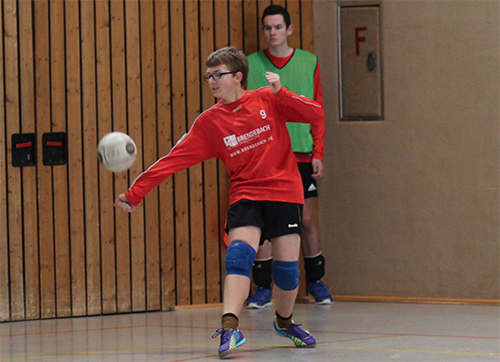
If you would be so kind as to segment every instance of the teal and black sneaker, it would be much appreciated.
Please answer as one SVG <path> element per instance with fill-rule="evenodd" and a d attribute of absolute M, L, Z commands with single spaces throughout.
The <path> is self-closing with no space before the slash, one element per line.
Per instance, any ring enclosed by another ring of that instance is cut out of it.
<path fill-rule="evenodd" d="M 291 339 L 294 343 L 296 347 L 305 348 L 310 348 L 315 347 L 316 341 L 314 337 L 306 330 L 300 327 L 300 324 L 296 324 L 292 321 L 289 327 L 285 329 L 281 329 L 277 326 L 276 319 L 273 324 L 273 328 L 274 332 L 280 336 L 285 337 Z"/>
<path fill-rule="evenodd" d="M 219 335 L 221 335 L 221 339 L 220 346 L 218 352 L 219 354 L 219 358 L 223 358 L 226 356 L 236 348 L 240 346 L 246 342 L 246 341 L 243 335 L 239 330 L 231 329 L 225 329 L 220 328 L 216 332 L 211 338 L 215 338 Z"/>

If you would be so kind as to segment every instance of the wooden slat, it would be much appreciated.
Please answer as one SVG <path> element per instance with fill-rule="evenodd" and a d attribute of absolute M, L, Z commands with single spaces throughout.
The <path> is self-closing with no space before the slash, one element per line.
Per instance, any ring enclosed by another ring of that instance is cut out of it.
<path fill-rule="evenodd" d="M 84 211 L 85 218 L 87 290 L 87 314 L 92 315 L 102 313 L 101 298 L 101 270 L 99 222 L 98 167 L 96 158 L 97 138 L 96 70 L 95 37 L 95 16 L 94 1 L 84 1 L 80 3 L 81 15 L 81 47 L 82 81 L 83 139 L 84 183 L 85 206 Z"/>
<path fill-rule="evenodd" d="M 229 38 L 228 9 L 228 5 L 227 0 L 223 0 L 214 2 L 214 12 L 215 16 L 213 20 L 215 35 L 215 50 L 216 50 L 229 45 Z"/>
<path fill-rule="evenodd" d="M 259 20 L 259 29 L 263 28 L 262 27 L 262 23 L 261 20 L 264 9 L 273 3 L 269 0 L 258 0 L 257 3 L 257 12 Z M 259 48 L 258 50 L 264 49 L 268 47 L 267 44 L 266 39 L 262 32 L 263 31 L 260 31 L 259 36 Z"/>
<path fill-rule="evenodd" d="M 38 245 L 37 189 L 36 188 L 36 167 L 25 167 L 23 170 L 23 207 L 24 229 L 25 299 L 25 307 L 26 319 L 35 319 L 40 318 L 40 297 Z M 21 121 L 23 132 L 35 133 L 35 123 L 34 74 L 34 69 L 32 7 L 32 2 L 18 2 L 19 8 L 19 40 L 20 62 L 21 100 L 22 113 L 21 114 Z"/>
<path fill-rule="evenodd" d="M 160 157 L 168 153 L 172 145 L 171 110 L 170 95 L 171 97 L 170 78 L 170 60 L 169 56 L 170 48 L 169 37 L 170 33 L 169 26 L 169 3 L 165 1 L 155 2 L 156 61 L 157 97 L 157 112 L 158 152 Z M 170 177 L 158 187 L 159 195 L 160 236 L 161 270 L 162 310 L 169 310 L 175 303 L 175 255 L 174 230 L 173 185 L 173 181 Z"/>
<path fill-rule="evenodd" d="M 244 2 L 243 15 L 244 13 L 244 52 L 248 55 L 258 50 L 259 38 L 261 31 L 261 20 L 260 22 L 261 15 L 257 13 L 257 0 L 248 0 Z"/>
<path fill-rule="evenodd" d="M 190 234 L 191 284 L 192 298 L 191 302 L 196 304 L 205 303 L 206 299 L 205 266 L 204 247 L 204 216 L 203 193 L 203 166 L 199 164 L 189 168 L 189 200 Z M 186 26 L 186 46 L 185 46 L 187 114 L 189 128 L 201 111 L 200 88 L 200 62 L 198 28 L 198 0 L 189 0 L 185 2 L 185 17 L 186 21 L 189 26 Z"/>
<path fill-rule="evenodd" d="M 206 293 L 207 303 L 217 303 L 221 301 L 220 264 L 220 244 L 222 241 L 219 228 L 220 221 L 218 207 L 219 207 L 218 190 L 218 162 L 214 159 L 204 162 L 204 189 L 205 211 L 205 226 L 206 244 L 205 251 L 207 288 Z M 200 2 L 200 35 L 201 63 L 201 73 L 204 74 L 206 70 L 205 61 L 208 56 L 214 49 L 214 30 L 212 14 L 213 14 L 213 2 L 209 0 L 204 0 Z M 205 83 L 201 88 L 202 92 L 202 109 L 205 110 L 214 104 L 214 95 Z"/>
<path fill-rule="evenodd" d="M 25 318 L 24 292 L 23 241 L 22 224 L 23 226 L 22 213 L 22 188 L 21 190 L 22 179 L 21 168 L 15 168 L 9 165 L 7 169 L 8 200 L 9 220 L 7 231 L 9 236 L 9 262 L 10 270 L 9 280 L 10 284 L 11 316 L 12 320 L 20 320 Z M 4 3 L 4 28 L 7 35 L 5 38 L 5 81 L 6 85 L 5 94 L 7 101 L 5 105 L 6 116 L 9 121 L 7 124 L 7 135 L 23 131 L 19 126 L 20 115 L 19 82 L 19 72 L 17 55 L 18 41 L 17 15 L 16 2 L 9 0 Z M 12 148 L 10 136 L 7 142 L 8 149 Z"/>
<path fill-rule="evenodd" d="M 142 91 L 142 98 L 143 118 L 142 116 L 144 142 L 143 147 L 145 164 L 150 165 L 158 159 L 157 147 L 155 69 L 155 42 L 154 15 L 153 2 L 149 0 L 140 1 L 141 47 Z M 158 188 L 154 188 L 148 197 L 150 201 L 146 204 L 145 215 L 146 270 L 146 282 L 147 310 L 157 310 L 161 308 L 160 289 L 160 262 Z"/>
<path fill-rule="evenodd" d="M 108 314 L 117 312 L 116 287 L 116 267 L 114 221 L 114 211 L 113 174 L 102 167 L 99 167 L 99 207 L 101 250 L 102 290 L 102 313 Z M 100 140 L 106 134 L 112 131 L 112 110 L 111 85 L 110 40 L 109 3 L 105 1 L 95 1 L 96 35 L 97 105 L 98 135 Z"/>
<path fill-rule="evenodd" d="M 123 1 L 119 0 L 110 2 L 111 24 L 111 64 L 113 110 L 113 130 L 128 133 L 127 124 L 127 100 L 126 87 L 127 83 L 126 76 L 125 49 L 125 30 L 124 7 Z M 132 307 L 131 291 L 130 238 L 130 226 L 129 222 L 130 218 L 125 216 L 120 210 L 115 210 L 114 220 L 115 226 L 116 266 L 117 312 L 130 312 Z M 115 192 L 114 196 L 127 190 L 129 183 L 128 173 L 124 173 L 114 174 L 115 184 Z"/>
<path fill-rule="evenodd" d="M 68 123 L 67 127 L 68 143 L 68 184 L 69 190 L 70 240 L 71 256 L 70 254 L 71 276 L 72 316 L 81 316 L 87 313 L 86 301 L 85 246 L 83 176 L 82 137 L 82 115 L 80 54 L 79 4 L 73 1 L 65 2 L 66 26 L 66 39 L 67 105 Z"/>
<path fill-rule="evenodd" d="M 301 0 L 301 15 L 302 19 L 301 30 L 301 43 L 302 49 L 312 52 L 314 52 L 314 22 L 310 20 L 313 19 L 313 0 Z"/>
<path fill-rule="evenodd" d="M 8 236 L 8 232 L 1 232 L 0 235 L 0 321 L 6 321 L 10 320 L 9 274 L 9 269 Z M 3 140 L 0 144 L 0 230 L 8 230 L 7 187 L 6 171 L 7 169 L 6 155 L 7 151 L 7 136 L 5 132 L 5 127 L 0 127 L 0 140 Z M 5 111 L 5 91 L 4 86 L 5 82 L 0 82 L 0 124 L 5 125 L 7 121 Z M 0 78 L 5 80 L 4 67 L 4 57 L 0 56 Z M 5 31 L 0 36 L 0 54 L 4 54 L 4 39 Z M 0 29 L 4 29 L 4 12 L 0 9 Z"/>
<path fill-rule="evenodd" d="M 241 1 L 229 1 L 229 39 L 230 45 L 234 46 L 239 50 L 243 50 L 243 7 Z"/>
<path fill-rule="evenodd" d="M 56 293 L 56 316 L 61 317 L 71 316 L 71 280 L 69 260 L 69 247 L 68 190 L 67 165 L 62 165 L 52 166 L 53 178 L 53 187 L 54 219 L 58 221 L 54 225 L 55 269 Z M 66 95 L 65 72 L 64 6 L 64 2 L 50 2 L 50 58 L 51 80 L 51 101 L 52 119 L 51 128 L 46 131 L 59 132 L 66 132 Z"/>
<path fill-rule="evenodd" d="M 138 158 L 135 164 L 131 167 L 130 172 L 133 179 L 142 172 L 144 165 L 142 161 L 143 157 L 141 99 L 141 79 L 140 48 L 139 5 L 137 0 L 132 1 L 125 1 L 126 27 L 127 90 L 128 124 L 129 135 L 134 139 L 139 151 Z M 139 207 L 131 216 L 131 245 L 132 311 L 141 311 L 146 310 L 145 259 L 144 220 L 144 207 Z M 152 199 L 148 196 L 145 203 Z"/>
<path fill-rule="evenodd" d="M 170 9 L 171 29 L 176 29 L 171 34 L 171 61 L 172 75 L 171 77 L 173 138 L 176 142 L 187 131 L 186 112 L 186 86 L 184 80 L 186 70 L 185 65 L 184 31 L 183 2 L 174 1 L 170 3 Z M 176 278 L 177 304 L 184 305 L 191 303 L 190 286 L 191 277 L 190 275 L 189 230 L 188 180 L 187 171 L 182 171 L 174 175 L 175 219 L 176 257 L 176 266 L 177 274 Z"/>
<path fill-rule="evenodd" d="M 35 25 L 36 106 L 38 145 L 37 149 L 38 155 L 38 176 L 39 220 L 40 279 L 41 318 L 52 318 L 56 316 L 55 285 L 54 233 L 53 214 L 46 210 L 53 210 L 52 187 L 52 175 L 50 167 L 43 166 L 41 160 L 42 153 L 41 134 L 50 131 L 51 127 L 50 100 L 50 73 L 49 54 L 50 50 L 49 37 L 49 8 L 48 1 L 38 1 L 34 3 Z"/>
<path fill-rule="evenodd" d="M 289 45 L 294 48 L 301 48 L 301 35 L 302 31 L 301 26 L 301 2 L 296 0 L 292 1 L 287 1 L 287 9 L 290 15 L 292 25 L 294 30 L 292 34 L 289 38 Z M 307 18 L 305 21 L 309 21 Z"/>

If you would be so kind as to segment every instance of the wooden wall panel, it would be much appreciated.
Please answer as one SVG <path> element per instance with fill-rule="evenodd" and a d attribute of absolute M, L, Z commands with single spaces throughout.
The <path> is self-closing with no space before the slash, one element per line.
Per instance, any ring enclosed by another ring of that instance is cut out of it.
<path fill-rule="evenodd" d="M 301 6 L 300 2 L 296 1 L 290 1 L 287 7 L 291 18 L 291 22 L 294 30 L 289 40 L 289 44 L 293 47 L 301 48 L 301 10 Z"/>
<path fill-rule="evenodd" d="M 7 202 L 8 208 L 8 241 L 10 288 L 10 292 L 11 314 L 13 319 L 20 319 L 24 318 L 24 304 L 23 261 L 24 255 L 23 251 L 22 228 L 22 179 L 21 170 L 16 169 L 9 165 L 7 168 L 7 183 L 9 191 Z M 20 132 L 20 118 L 19 79 L 17 36 L 18 36 L 17 19 L 17 5 L 15 1 L 7 1 L 3 4 L 4 16 L 4 30 L 7 35 L 4 39 L 5 53 L 4 59 L 5 75 L 5 96 L 7 101 L 5 105 L 6 118 L 10 121 L 6 124 L 7 135 Z M 6 143 L 11 148 L 9 136 Z"/>
<path fill-rule="evenodd" d="M 144 167 L 144 161 L 142 129 L 141 64 L 139 2 L 136 0 L 132 1 L 125 1 L 125 19 L 127 88 L 128 132 L 135 141 L 139 151 L 138 161 L 131 167 L 130 172 L 133 178 L 137 177 L 142 171 Z M 146 294 L 145 251 L 144 228 L 144 207 L 140 207 L 130 216 L 131 220 L 130 228 L 131 232 L 131 277 L 132 311 L 142 311 L 146 309 Z M 148 201 L 152 199 L 155 191 L 153 192 L 143 205 L 147 205 Z"/>
<path fill-rule="evenodd" d="M 38 229 L 36 175 L 36 167 L 25 167 L 22 172 L 23 178 L 23 220 L 24 242 L 24 262 L 25 268 L 24 272 L 25 304 L 26 319 L 36 319 L 40 317 L 40 298 L 39 269 Z M 33 49 L 33 43 L 32 2 L 19 2 L 19 47 L 21 98 L 21 124 L 23 132 L 35 133 L 35 107 Z"/>
<path fill-rule="evenodd" d="M 203 180 L 203 167 L 201 163 L 190 168 L 188 172 L 189 176 L 189 200 L 190 244 L 191 304 L 204 304 L 206 300 L 206 288 L 204 246 L 205 242 L 204 227 Z M 199 34 L 199 5 L 197 0 L 185 1 L 185 17 L 186 21 L 185 32 L 186 96 L 186 115 L 189 128 L 201 111 L 200 89 L 201 83 L 200 71 Z"/>
<path fill-rule="evenodd" d="M 164 155 L 168 153 L 173 144 L 172 129 L 171 85 L 170 78 L 171 69 L 170 58 L 170 39 L 169 2 L 162 1 L 155 3 L 156 63 L 157 113 L 157 128 L 158 151 L 159 155 Z M 161 301 L 163 310 L 168 309 L 175 304 L 176 294 L 175 257 L 175 243 L 173 189 L 173 178 L 169 178 L 159 186 L 159 237 L 161 264 Z"/>
<path fill-rule="evenodd" d="M 262 12 L 258 12 L 256 0 L 248 0 L 243 3 L 244 9 L 244 16 L 243 20 L 244 28 L 244 49 L 245 54 L 250 54 L 258 50 L 259 39 L 261 34 L 261 25 L 260 18 Z"/>
<path fill-rule="evenodd" d="M 142 94 L 142 110 L 143 143 L 144 163 L 146 167 L 156 161 L 159 156 L 157 149 L 157 137 L 155 83 L 155 39 L 153 2 L 149 0 L 140 2 L 140 27 Z M 145 261 L 147 310 L 157 310 L 161 308 L 160 297 L 160 250 L 158 242 L 159 234 L 159 229 L 158 188 L 151 192 L 149 199 L 153 202 L 148 202 L 145 211 Z"/>
<path fill-rule="evenodd" d="M 221 303 L 226 248 L 222 241 L 228 202 L 228 177 L 224 166 L 216 160 L 209 160 L 171 177 L 150 193 L 135 213 L 128 215 L 112 207 L 117 194 L 124 191 L 143 170 L 169 151 L 189 128 L 200 113 L 216 102 L 211 92 L 201 79 L 207 55 L 218 48 L 232 44 L 250 54 L 266 45 L 259 33 L 261 12 L 272 1 L 188 0 L 181 1 L 95 0 L 76 1 L 40 0 L 4 0 L 0 8 L 0 25 L 4 30 L 0 40 L 0 73 L 0 118 L 5 126 L 0 128 L 0 270 L 0 321 L 91 315 L 152 310 L 169 310 L 174 305 Z M 128 172 L 113 174 L 101 167 L 96 160 L 96 145 L 103 135 L 114 130 L 130 134 L 138 147 L 138 159 Z M 10 136 L 19 132 L 36 132 L 38 157 L 36 167 L 12 167 Z M 42 163 L 42 133 L 66 131 L 68 139 L 68 165 L 46 166 Z M 310 19 L 313 4 L 310 0 L 273 1 L 289 7 L 299 40 L 304 47 L 312 46 L 312 24 L 295 18 Z"/>
<path fill-rule="evenodd" d="M 114 199 L 113 178 L 111 174 L 99 166 L 99 209 L 101 250 L 102 296 L 102 313 L 115 313 L 117 308 L 116 291 L 116 270 L 115 237 L 114 229 L 109 227 L 114 221 L 114 210 L 113 203 Z M 113 130 L 112 119 L 111 67 L 110 22 L 110 16 L 109 3 L 104 1 L 96 1 L 95 6 L 96 68 L 97 96 L 97 133 L 99 139 Z"/>
<path fill-rule="evenodd" d="M 112 124 L 113 130 L 128 133 L 127 116 L 127 74 L 126 70 L 125 35 L 125 10 L 124 1 L 110 1 L 111 63 L 112 95 L 112 114 L 113 120 Z M 117 312 L 129 312 L 132 310 L 131 290 L 131 269 L 130 260 L 131 256 L 130 243 L 130 217 L 125 217 L 115 210 L 114 214 L 115 232 L 116 272 Z M 128 171 L 123 173 L 114 174 L 114 196 L 120 190 L 126 190 L 129 184 L 130 180 Z"/>
<path fill-rule="evenodd" d="M 239 49 L 243 50 L 243 34 L 244 16 L 242 2 L 238 1 L 228 1 L 229 9 L 229 44 Z"/>
<path fill-rule="evenodd" d="M 301 22 L 300 26 L 301 36 L 301 40 L 300 47 L 305 50 L 312 52 L 314 52 L 314 30 L 312 26 L 310 26 L 310 19 L 313 19 L 313 5 L 312 1 L 302 1 L 300 7 L 300 16 Z"/>
<path fill-rule="evenodd" d="M 7 119 L 5 111 L 6 104 L 5 89 L 6 81 L 0 82 L 0 125 L 0 161 L 0 247 L 0 320 L 11 320 L 10 311 L 9 280 L 9 269 L 8 228 L 8 214 L 7 196 L 8 192 L 7 177 L 7 144 L 8 134 L 6 128 L 6 121 Z M 5 80 L 4 64 L 4 37 L 3 34 L 0 38 L 0 66 L 0 78 Z M 4 19 L 5 15 L 3 10 L 0 6 L 0 29 L 4 29 Z"/>
<path fill-rule="evenodd" d="M 221 218 L 218 212 L 210 212 L 210 210 L 218 210 L 219 206 L 218 189 L 218 164 L 217 160 L 214 159 L 204 162 L 204 175 L 203 184 L 205 212 L 205 244 L 204 255 L 206 266 L 206 303 L 220 302 L 221 298 L 220 248 L 222 239 L 220 233 Z M 212 16 L 214 8 L 213 2 L 209 0 L 202 0 L 200 3 L 199 15 L 200 14 L 199 34 L 200 40 L 200 73 L 203 74 L 206 72 L 205 60 L 214 49 L 214 25 Z M 206 83 L 201 85 L 201 106 L 203 110 L 208 108 L 214 104 L 214 97 Z"/>
<path fill-rule="evenodd" d="M 57 316 L 56 305 L 55 275 L 53 205 L 53 179 L 51 169 L 47 167 L 37 167 L 38 201 L 39 235 L 40 278 L 41 318 L 52 318 Z M 37 149 L 39 161 L 42 154 L 41 134 L 51 131 L 51 108 L 50 79 L 51 73 L 50 64 L 49 1 L 34 1 L 35 37 L 34 45 L 35 53 L 35 58 L 36 130 L 38 136 Z"/>
<path fill-rule="evenodd" d="M 71 317 L 71 292 L 69 255 L 69 241 L 68 237 L 69 230 L 68 207 L 68 178 L 67 167 L 60 165 L 48 167 L 52 171 L 53 183 L 53 202 L 54 208 L 53 212 L 54 224 L 54 263 L 56 298 L 56 317 Z M 51 124 L 49 132 L 67 132 L 66 111 L 66 72 L 52 70 L 65 69 L 65 45 L 64 2 L 50 2 L 50 68 Z"/>
<path fill-rule="evenodd" d="M 184 10 L 184 2 L 170 2 L 171 36 L 171 84 L 173 138 L 176 143 L 185 133 L 187 129 L 185 73 L 186 73 L 185 56 L 185 38 L 184 33 L 185 29 Z M 191 277 L 190 272 L 189 239 L 188 180 L 188 171 L 182 171 L 173 176 L 174 183 L 175 233 L 176 289 L 176 304 L 183 305 L 189 304 L 191 295 L 190 286 Z"/>
<path fill-rule="evenodd" d="M 69 204 L 70 230 L 69 234 L 70 246 L 71 282 L 72 308 L 72 316 L 79 316 L 86 315 L 87 311 L 86 292 L 86 270 L 84 205 L 83 164 L 82 116 L 80 42 L 80 11 L 78 2 L 65 2 L 66 38 L 66 67 L 67 111 L 68 163 L 68 177 L 69 197 Z"/>
<path fill-rule="evenodd" d="M 82 153 L 84 169 L 83 176 L 84 182 L 83 186 L 85 199 L 84 207 L 85 229 L 85 242 L 87 298 L 87 314 L 92 315 L 102 313 L 101 277 L 102 273 L 101 264 L 99 221 L 98 168 L 95 158 L 97 143 L 97 96 L 96 85 L 97 79 L 96 68 L 95 33 L 95 3 L 90 1 L 80 1 L 81 49 L 82 111 L 82 136 L 83 142 Z"/>

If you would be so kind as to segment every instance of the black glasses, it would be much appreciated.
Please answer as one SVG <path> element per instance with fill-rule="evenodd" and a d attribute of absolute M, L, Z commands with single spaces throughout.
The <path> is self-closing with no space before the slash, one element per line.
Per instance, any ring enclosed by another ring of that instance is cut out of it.
<path fill-rule="evenodd" d="M 207 74 L 203 77 L 204 81 L 208 83 L 211 77 L 214 81 L 216 81 L 220 80 L 223 75 L 229 74 L 233 74 L 236 72 L 226 72 L 222 73 L 216 72 L 216 73 L 209 75 L 211 74 Z"/>

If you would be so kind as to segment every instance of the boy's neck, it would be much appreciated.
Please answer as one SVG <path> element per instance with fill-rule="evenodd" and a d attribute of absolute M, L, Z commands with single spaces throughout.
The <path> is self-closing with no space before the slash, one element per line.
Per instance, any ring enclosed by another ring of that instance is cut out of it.
<path fill-rule="evenodd" d="M 269 51 L 273 56 L 281 58 L 287 57 L 291 55 L 294 50 L 295 49 L 291 47 L 286 43 L 282 43 L 284 44 L 274 47 L 268 47 Z"/>
<path fill-rule="evenodd" d="M 232 103 L 238 100 L 243 97 L 246 91 L 242 88 L 241 87 L 237 87 L 234 91 L 226 97 L 222 99 L 223 103 L 226 104 Z"/>

